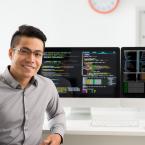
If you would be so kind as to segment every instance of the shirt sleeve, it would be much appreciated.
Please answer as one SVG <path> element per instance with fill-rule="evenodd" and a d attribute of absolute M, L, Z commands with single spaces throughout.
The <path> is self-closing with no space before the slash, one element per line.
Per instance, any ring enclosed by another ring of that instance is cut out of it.
<path fill-rule="evenodd" d="M 51 119 L 49 126 L 50 124 L 50 130 L 51 134 L 55 134 L 56 133 L 60 135 L 61 135 L 63 141 L 63 139 L 66 127 L 66 125 L 65 114 L 62 106 L 60 102 L 59 96 L 56 88 L 54 84 L 52 82 L 51 88 L 52 86 L 51 93 L 51 98 L 47 106 L 46 112 L 47 112 L 48 117 L 49 121 Z"/>

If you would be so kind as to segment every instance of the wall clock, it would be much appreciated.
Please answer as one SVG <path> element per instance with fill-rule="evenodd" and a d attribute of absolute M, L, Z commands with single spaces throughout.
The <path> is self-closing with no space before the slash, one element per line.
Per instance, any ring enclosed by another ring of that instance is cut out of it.
<path fill-rule="evenodd" d="M 110 13 L 116 9 L 118 5 L 120 0 L 88 0 L 89 4 L 93 10 L 97 12 L 102 14 L 106 14 Z"/>

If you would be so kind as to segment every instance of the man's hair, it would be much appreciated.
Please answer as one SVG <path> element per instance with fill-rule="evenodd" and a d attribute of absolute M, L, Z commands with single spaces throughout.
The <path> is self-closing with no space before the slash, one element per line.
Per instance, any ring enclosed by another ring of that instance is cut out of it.
<path fill-rule="evenodd" d="M 22 25 L 20 26 L 19 26 L 18 30 L 14 33 L 11 39 L 10 47 L 13 48 L 19 43 L 21 37 L 25 36 L 28 37 L 34 37 L 39 39 L 42 40 L 42 41 L 44 45 L 45 48 L 45 43 L 47 39 L 44 33 L 39 29 L 33 26 L 27 25 Z"/>

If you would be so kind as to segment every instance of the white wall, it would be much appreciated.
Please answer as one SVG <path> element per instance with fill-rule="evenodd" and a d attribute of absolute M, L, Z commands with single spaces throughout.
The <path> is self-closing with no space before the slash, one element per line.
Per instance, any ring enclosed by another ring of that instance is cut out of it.
<path fill-rule="evenodd" d="M 0 2 L 0 63 L 0 71 L 1 73 L 10 62 L 7 54 L 11 37 L 19 25 L 24 24 L 28 24 L 36 26 L 43 30 L 47 36 L 48 40 L 46 46 L 120 46 L 136 46 L 136 8 L 141 6 L 145 6 L 145 0 L 121 0 L 118 8 L 112 13 L 105 15 L 98 14 L 91 9 L 88 3 L 88 0 L 4 0 Z"/>

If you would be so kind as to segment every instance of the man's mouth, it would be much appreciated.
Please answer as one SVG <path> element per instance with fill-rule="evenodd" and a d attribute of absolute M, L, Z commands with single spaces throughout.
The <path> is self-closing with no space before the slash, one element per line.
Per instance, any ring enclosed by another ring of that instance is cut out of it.
<path fill-rule="evenodd" d="M 23 65 L 24 68 L 31 69 L 35 69 L 35 67 L 30 65 Z"/>

